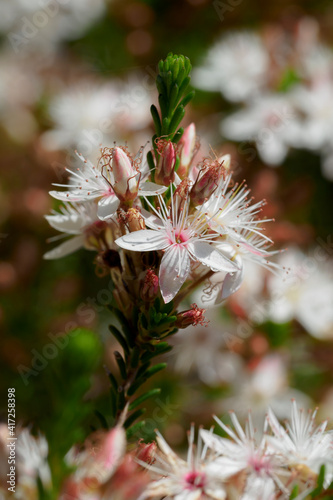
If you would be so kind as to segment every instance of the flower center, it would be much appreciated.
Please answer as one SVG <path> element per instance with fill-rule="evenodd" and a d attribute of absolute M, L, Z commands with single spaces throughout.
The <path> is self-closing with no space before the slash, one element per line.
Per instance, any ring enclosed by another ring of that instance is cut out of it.
<path fill-rule="evenodd" d="M 270 468 L 270 464 L 268 459 L 264 456 L 254 455 L 252 456 L 251 456 L 248 463 L 253 469 L 256 473 L 267 472 L 268 472 Z"/>
<path fill-rule="evenodd" d="M 187 235 L 182 231 L 175 233 L 175 241 L 178 245 L 179 244 L 186 242 L 188 239 Z"/>
<path fill-rule="evenodd" d="M 205 477 L 204 473 L 195 471 L 192 471 L 185 475 L 185 481 L 187 490 L 188 489 L 194 490 L 195 489 L 203 489 L 205 486 Z"/>

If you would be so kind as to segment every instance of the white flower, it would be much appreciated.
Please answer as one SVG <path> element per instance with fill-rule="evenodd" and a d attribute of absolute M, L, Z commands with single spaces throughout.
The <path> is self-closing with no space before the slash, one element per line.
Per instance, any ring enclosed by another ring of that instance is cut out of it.
<path fill-rule="evenodd" d="M 214 46 L 209 52 L 203 66 L 195 70 L 193 76 L 195 85 L 205 90 L 219 90 L 229 101 L 241 101 L 258 94 L 267 81 L 267 77 L 269 61 L 269 57 L 265 48 L 260 38 L 255 34 L 243 32 L 245 33 L 232 33 L 225 37 Z"/>
<path fill-rule="evenodd" d="M 86 246 L 86 230 L 90 229 L 97 234 L 104 228 L 100 227 L 103 223 L 97 218 L 97 205 L 92 201 L 90 202 L 73 204 L 65 203 L 60 209 L 60 213 L 55 211 L 51 215 L 45 216 L 46 219 L 53 228 L 64 234 L 56 237 L 50 240 L 57 240 L 71 234 L 72 237 L 52 250 L 44 254 L 44 259 L 54 259 L 66 256 L 81 248 Z"/>
<path fill-rule="evenodd" d="M 205 314 L 205 318 L 210 322 L 207 326 L 196 325 L 181 330 L 174 336 L 169 339 L 174 345 L 171 358 L 174 360 L 175 371 L 184 375 L 191 371 L 196 372 L 199 378 L 205 383 L 209 385 L 214 385 L 224 382 L 231 382 L 236 378 L 241 366 L 241 358 L 235 353 L 228 351 L 228 340 L 234 334 L 236 334 L 236 325 L 230 322 L 224 322 L 221 328 L 221 320 L 216 308 L 208 310 Z"/>
<path fill-rule="evenodd" d="M 253 422 L 256 427 L 262 426 L 268 407 L 272 407 L 278 418 L 286 418 L 290 412 L 290 399 L 297 398 L 304 405 L 309 406 L 311 400 L 306 395 L 295 389 L 289 387 L 288 382 L 288 366 L 283 357 L 277 354 L 270 354 L 261 359 L 257 366 L 253 369 L 239 370 L 239 377 L 234 380 L 234 385 L 233 396 L 224 400 L 221 406 L 221 410 L 232 407 L 241 417 L 246 417 L 249 408 L 251 408 Z"/>
<path fill-rule="evenodd" d="M 43 147 L 50 150 L 71 148 L 73 147 L 83 152 L 85 156 L 95 152 L 101 143 L 111 146 L 115 140 L 119 142 L 128 138 L 128 132 L 141 130 L 149 125 L 151 118 L 149 112 L 151 98 L 150 94 L 140 80 L 140 75 L 131 75 L 127 81 L 111 80 L 106 84 L 102 84 L 91 81 L 81 81 L 57 94 L 52 98 L 49 107 L 50 117 L 54 124 L 54 128 L 42 134 L 42 143 Z"/>
<path fill-rule="evenodd" d="M 53 52 L 60 41 L 74 39 L 80 37 L 89 26 L 102 16 L 105 11 L 105 0 L 72 0 L 64 2 L 59 1 L 51 2 L 41 2 L 38 0 L 0 0 L 0 31 L 7 35 L 9 41 L 16 51 L 32 47 L 40 52 Z"/>
<path fill-rule="evenodd" d="M 250 191 L 245 184 L 237 184 L 229 190 L 232 174 L 228 174 L 222 181 L 208 201 L 204 203 L 200 209 L 206 216 L 210 228 L 223 236 L 227 236 L 234 241 L 246 241 L 240 231 L 251 231 L 260 235 L 265 241 L 272 241 L 262 233 L 261 224 L 268 221 L 255 218 L 266 201 L 261 201 L 250 205 L 248 198 Z"/>
<path fill-rule="evenodd" d="M 235 430 L 227 426 L 221 421 L 215 417 L 217 422 L 231 439 L 223 438 L 205 430 L 201 430 L 200 433 L 205 444 L 211 450 L 217 455 L 210 467 L 210 472 L 226 481 L 236 475 L 242 473 L 246 473 L 246 479 L 244 491 L 244 498 L 259 498 L 271 499 L 274 490 L 284 488 L 278 476 L 281 471 L 281 461 L 271 453 L 267 445 L 265 437 L 263 437 L 259 443 L 256 442 L 255 433 L 252 422 L 251 414 L 249 414 L 244 432 L 234 412 L 230 412 L 231 419 Z M 255 490 L 256 487 L 259 495 L 255 497 L 249 496 L 250 492 Z"/>
<path fill-rule="evenodd" d="M 189 433 L 189 447 L 186 461 L 177 456 L 169 446 L 157 430 L 157 441 L 161 452 L 156 454 L 156 459 L 154 464 L 149 466 L 142 462 L 141 464 L 157 475 L 157 479 L 152 481 L 140 499 L 156 497 L 167 496 L 167 498 L 178 500 L 199 500 L 203 498 L 213 500 L 224 500 L 226 496 L 221 478 L 211 477 L 210 472 L 211 458 L 206 457 L 207 447 L 203 447 L 200 435 L 196 448 L 194 444 L 194 426 Z"/>
<path fill-rule="evenodd" d="M 171 207 L 167 207 L 162 197 L 159 196 L 160 207 L 158 211 L 147 201 L 157 218 L 152 215 L 145 217 L 146 223 L 151 229 L 136 231 L 126 235 L 116 240 L 117 244 L 124 249 L 141 252 L 143 251 L 164 250 L 164 254 L 160 263 L 159 278 L 160 289 L 165 303 L 170 302 L 176 295 L 190 273 L 191 261 L 200 262 L 214 271 L 234 272 L 238 267 L 233 263 L 222 253 L 215 249 L 214 239 L 217 235 L 207 233 L 207 225 L 203 216 L 192 217 L 188 215 L 190 199 L 186 196 L 184 210 L 178 210 L 178 195 L 171 195 Z"/>
<path fill-rule="evenodd" d="M 300 125 L 299 119 L 288 94 L 265 94 L 252 101 L 246 108 L 235 113 L 224 119 L 221 124 L 221 131 L 224 136 L 233 140 L 255 142 L 260 156 L 263 161 L 273 166 L 281 164 L 287 155 L 289 147 L 298 144 L 300 135 L 302 131 Z M 251 158 L 253 153 L 250 150 Z"/>
<path fill-rule="evenodd" d="M 296 318 L 312 336 L 323 339 L 333 337 L 333 304 L 332 264 L 324 252 L 311 252 L 307 255 L 296 248 L 292 248 L 280 256 L 279 265 L 292 269 L 284 279 L 280 276 L 270 275 L 268 283 L 268 289 L 270 293 L 270 304 L 267 312 L 270 319 L 280 324 Z"/>
<path fill-rule="evenodd" d="M 273 450 L 281 456 L 285 464 L 292 467 L 303 466 L 306 472 L 306 467 L 317 474 L 321 466 L 325 463 L 327 472 L 332 473 L 333 459 L 333 437 L 331 431 L 326 431 L 327 421 L 316 427 L 315 418 L 317 410 L 312 413 L 298 408 L 295 399 L 292 404 L 291 420 L 286 423 L 286 428 L 280 425 L 271 409 L 268 412 L 268 422 L 275 436 L 268 436 L 267 439 Z"/>
<path fill-rule="evenodd" d="M 67 187 L 67 191 L 51 191 L 50 195 L 57 199 L 62 201 L 79 202 L 83 202 L 95 199 L 98 200 L 98 208 L 97 212 L 99 219 L 104 220 L 110 219 L 116 212 L 120 204 L 120 200 L 114 191 L 115 179 L 113 169 L 116 169 L 116 180 L 122 167 L 124 175 L 122 179 L 118 181 L 124 187 L 128 186 L 131 192 L 139 196 L 146 196 L 156 195 L 164 192 L 167 188 L 150 182 L 146 182 L 146 178 L 143 172 L 143 168 L 139 169 L 139 163 L 132 159 L 129 154 L 121 148 L 117 147 L 110 149 L 105 147 L 102 151 L 102 156 L 96 168 L 90 161 L 84 159 L 81 154 L 77 156 L 84 162 L 84 168 L 75 172 L 68 169 L 66 170 L 71 174 L 70 185 L 56 184 L 56 186 Z M 128 170 L 123 168 L 124 161 L 129 166 Z"/>
<path fill-rule="evenodd" d="M 44 436 L 40 435 L 37 437 L 32 436 L 28 429 L 22 429 L 19 433 L 17 440 L 16 452 L 17 454 L 17 466 L 19 477 L 19 489 L 23 490 L 32 488 L 37 490 L 37 478 L 39 477 L 45 487 L 51 486 L 51 472 L 47 461 L 48 451 L 48 444 Z"/>

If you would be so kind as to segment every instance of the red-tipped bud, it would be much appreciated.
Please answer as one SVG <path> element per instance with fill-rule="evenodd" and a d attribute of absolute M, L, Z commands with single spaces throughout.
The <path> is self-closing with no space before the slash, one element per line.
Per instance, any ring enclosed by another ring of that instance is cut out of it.
<path fill-rule="evenodd" d="M 158 277 L 153 270 L 149 269 L 147 272 L 145 277 L 143 283 L 141 290 L 141 297 L 144 302 L 151 302 L 155 300 L 159 291 L 159 282 Z"/>
<path fill-rule="evenodd" d="M 167 186 L 174 181 L 174 171 L 177 157 L 176 153 L 175 148 L 172 142 L 168 141 L 160 140 L 157 145 L 159 152 L 160 156 L 157 167 L 155 173 L 155 181 L 159 184 L 165 185 Z"/>
<path fill-rule="evenodd" d="M 126 151 L 119 147 L 113 148 L 111 167 L 114 179 L 114 192 L 121 201 L 128 201 L 133 200 L 137 197 L 139 182 L 139 173 L 135 166 L 134 161 Z"/>
<path fill-rule="evenodd" d="M 174 325 L 179 328 L 186 328 L 191 325 L 195 326 L 199 324 L 203 326 L 207 326 L 208 322 L 204 319 L 204 314 L 206 310 L 199 308 L 196 304 L 192 304 L 191 309 L 181 312 L 177 314 L 177 319 Z"/>
<path fill-rule="evenodd" d="M 137 458 L 143 462 L 150 464 L 154 463 L 157 446 L 155 442 L 150 443 L 146 444 L 141 439 L 138 444 L 139 445 L 138 449 Z"/>
<path fill-rule="evenodd" d="M 214 193 L 230 164 L 230 155 L 226 155 L 218 159 L 213 161 L 209 159 L 205 159 L 190 193 L 190 197 L 193 203 L 197 205 L 203 204 Z"/>
<path fill-rule="evenodd" d="M 191 123 L 185 130 L 179 142 L 179 145 L 181 149 L 180 158 L 180 164 L 177 172 L 181 179 L 182 178 L 188 175 L 189 168 L 196 151 L 197 143 L 196 131 L 194 123 Z"/>

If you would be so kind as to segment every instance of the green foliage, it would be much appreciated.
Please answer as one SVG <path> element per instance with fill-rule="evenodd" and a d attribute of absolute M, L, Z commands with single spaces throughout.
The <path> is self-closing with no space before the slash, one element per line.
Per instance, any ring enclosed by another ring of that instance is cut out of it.
<path fill-rule="evenodd" d="M 112 426 L 122 418 L 125 411 L 125 426 L 128 436 L 132 436 L 137 431 L 143 427 L 135 422 L 145 413 L 145 408 L 136 409 L 142 404 L 160 393 L 160 388 L 152 388 L 137 395 L 138 390 L 144 385 L 147 380 L 166 368 L 166 363 L 151 364 L 152 359 L 171 350 L 171 346 L 162 340 L 178 331 L 174 326 L 176 317 L 173 311 L 174 307 L 173 303 L 164 304 L 162 298 L 158 296 L 150 307 L 143 303 L 133 308 L 132 317 L 126 318 L 116 305 L 108 306 L 121 325 L 121 329 L 111 324 L 108 328 L 123 349 L 123 355 L 118 351 L 113 352 L 119 371 L 118 377 L 109 372 L 111 402 L 112 408 Z"/>
<path fill-rule="evenodd" d="M 64 479 L 68 474 L 70 470 L 64 459 L 65 455 L 73 445 L 84 440 L 88 431 L 89 420 L 93 410 L 92 402 L 87 401 L 83 402 L 85 395 L 91 386 L 91 377 L 99 363 L 101 351 L 99 340 L 93 333 L 85 329 L 78 329 L 69 333 L 68 343 L 63 349 L 59 349 L 57 357 L 49 361 L 44 371 L 35 397 L 42 397 L 45 405 L 44 412 L 38 419 L 38 427 L 46 437 L 49 447 L 49 455 L 48 459 L 51 470 L 53 487 L 52 492 L 45 491 L 42 482 L 38 482 L 40 499 L 58 498 L 58 494 Z"/>
<path fill-rule="evenodd" d="M 187 57 L 180 55 L 180 56 L 169 53 L 166 59 L 160 61 L 158 66 L 159 70 L 156 80 L 156 84 L 159 94 L 160 115 L 155 105 L 151 106 L 151 113 L 154 121 L 156 133 L 155 137 L 165 136 L 171 140 L 177 142 L 180 138 L 183 130 L 178 128 L 185 114 L 185 107 L 191 100 L 194 96 L 194 91 L 188 92 L 188 88 L 190 81 L 191 62 Z"/>

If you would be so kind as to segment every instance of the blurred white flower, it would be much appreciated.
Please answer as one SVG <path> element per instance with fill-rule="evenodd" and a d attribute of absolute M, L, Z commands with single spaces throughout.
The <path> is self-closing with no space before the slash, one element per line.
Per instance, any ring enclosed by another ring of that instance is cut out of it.
<path fill-rule="evenodd" d="M 39 477 L 41 481 L 46 488 L 51 485 L 51 472 L 47 461 L 48 453 L 48 444 L 44 436 L 40 435 L 37 437 L 32 436 L 28 429 L 21 429 L 18 434 L 16 443 L 17 463 L 17 468 L 19 480 L 17 487 L 18 498 L 31 498 L 29 492 L 35 491 L 37 495 L 37 478 Z"/>
<path fill-rule="evenodd" d="M 0 31 L 7 36 L 7 40 L 16 53 L 26 50 L 27 48 L 42 52 L 53 52 L 56 48 L 57 44 L 65 40 L 73 40 L 83 35 L 86 29 L 96 22 L 105 12 L 107 0 L 55 0 L 51 1 L 29 0 L 0 0 Z"/>
<path fill-rule="evenodd" d="M 279 257 L 279 262 L 282 266 L 289 267 L 291 270 L 285 279 L 273 275 L 268 278 L 268 289 L 271 297 L 268 312 L 269 317 L 273 322 L 281 323 L 296 319 L 312 336 L 322 339 L 333 339 L 333 283 L 332 279 L 333 273 L 332 263 L 328 261 L 328 256 L 323 256 L 324 251 L 305 254 L 300 250 L 295 248 L 291 248 Z"/>
<path fill-rule="evenodd" d="M 283 357 L 277 354 L 270 354 L 263 358 L 255 368 L 251 371 L 243 369 L 234 382 L 233 396 L 224 400 L 221 409 L 223 412 L 228 408 L 233 408 L 236 412 L 244 417 L 246 416 L 250 408 L 255 425 L 260 428 L 270 405 L 279 419 L 288 417 L 290 412 L 290 400 L 295 397 L 301 402 L 302 406 L 308 407 L 312 401 L 306 395 L 295 389 L 289 387 L 288 380 L 288 372 L 286 363 Z"/>
<path fill-rule="evenodd" d="M 222 39 L 213 46 L 209 51 L 202 67 L 195 69 L 193 73 L 193 77 L 194 85 L 201 89 L 213 91 L 220 91 L 229 101 L 242 101 L 260 93 L 268 78 L 269 61 L 269 57 L 264 45 L 258 35 L 248 32 L 242 33 L 232 33 Z"/>
<path fill-rule="evenodd" d="M 287 155 L 290 146 L 298 145 L 301 131 L 300 127 L 299 118 L 296 113 L 290 98 L 290 94 L 264 94 L 250 102 L 247 107 L 230 115 L 223 120 L 221 124 L 221 131 L 224 136 L 233 140 L 240 141 L 255 142 L 259 154 L 263 161 L 273 166 L 281 164 Z"/>
<path fill-rule="evenodd" d="M 205 430 L 201 430 L 200 434 L 207 447 L 217 455 L 210 467 L 211 473 L 225 480 L 242 473 L 247 474 L 244 478 L 245 482 L 243 495 L 242 499 L 250 499 L 257 498 L 263 500 L 271 500 L 274 496 L 274 492 L 278 489 L 285 490 L 278 476 L 282 473 L 281 460 L 276 456 L 270 452 L 264 437 L 257 442 L 251 416 L 249 413 L 244 432 L 234 412 L 230 412 L 230 414 L 234 429 L 232 429 L 217 418 L 215 420 L 228 436 L 230 438 L 223 438 Z"/>
<path fill-rule="evenodd" d="M 332 432 L 326 430 L 327 420 L 317 427 L 315 422 L 315 418 L 317 411 L 311 412 L 306 412 L 302 409 L 298 409 L 296 401 L 293 401 L 292 406 L 291 419 L 286 423 L 286 427 L 281 426 L 270 408 L 268 411 L 268 422 L 275 436 L 266 436 L 269 444 L 281 457 L 285 464 L 293 467 L 298 466 L 299 472 L 309 476 L 308 469 L 310 469 L 314 474 L 318 474 L 321 465 L 326 464 L 326 480 L 329 484 L 329 478 L 332 474 L 333 468 L 333 437 Z"/>
<path fill-rule="evenodd" d="M 14 56 L 10 50 L 2 50 L 0 57 L 0 122 L 11 138 L 16 141 L 25 143 L 31 141 L 36 133 L 38 128 L 36 120 L 33 114 L 33 109 L 41 95 L 42 91 L 42 85 L 40 79 L 34 70 L 29 61 Z"/>
<path fill-rule="evenodd" d="M 54 124 L 53 128 L 43 134 L 42 139 L 42 144 L 45 149 L 53 150 L 71 148 L 76 148 L 85 156 L 91 157 L 99 147 L 102 142 L 104 146 L 113 146 L 114 141 L 126 140 L 131 132 L 145 129 L 149 124 L 151 119 L 149 110 L 151 101 L 150 91 L 142 82 L 138 76 L 131 75 L 126 83 L 119 80 L 111 80 L 107 83 L 103 84 L 92 82 L 82 81 L 64 90 L 53 97 L 49 107 L 50 118 Z"/>
<path fill-rule="evenodd" d="M 332 136 L 333 118 L 332 107 L 333 109 L 333 79 L 325 79 L 317 80 L 308 87 L 302 86 L 297 86 L 292 92 L 292 98 L 295 105 L 302 115 L 302 123 L 301 121 L 302 132 L 299 136 L 297 146 L 301 148 L 316 150 L 321 154 L 322 158 L 324 175 L 331 180 L 333 180 L 333 140 Z"/>
<path fill-rule="evenodd" d="M 222 322 L 217 309 L 209 309 L 204 317 L 210 322 L 207 326 L 191 326 L 178 332 L 176 336 L 170 337 L 174 344 L 171 357 L 174 361 L 174 367 L 176 371 L 184 375 L 194 371 L 203 382 L 209 385 L 215 385 L 222 382 L 231 382 L 236 378 L 241 366 L 241 358 L 236 354 L 229 351 L 227 342 L 232 336 L 236 330 L 236 326 L 230 322 Z"/>

